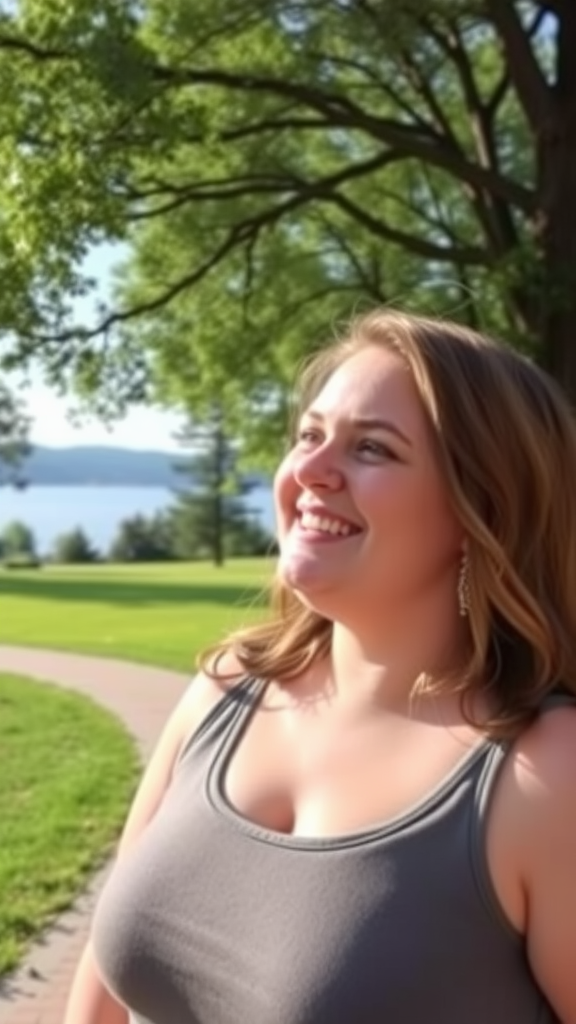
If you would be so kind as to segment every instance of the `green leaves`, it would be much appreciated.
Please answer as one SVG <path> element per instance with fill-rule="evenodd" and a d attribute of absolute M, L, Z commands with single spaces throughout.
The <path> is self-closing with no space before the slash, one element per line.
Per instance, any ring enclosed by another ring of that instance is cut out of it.
<path fill-rule="evenodd" d="M 4 384 L 0 383 L 0 485 L 8 483 L 16 483 L 20 482 L 19 470 L 20 464 L 29 451 L 28 437 L 29 421 L 22 409 L 22 405 L 17 396 L 10 392 Z"/>
<path fill-rule="evenodd" d="M 261 0 L 149 0 L 138 4 L 113 0 L 23 0 L 0 15 L 0 76 L 6 123 L 0 142 L 0 271 L 13 285 L 0 299 L 5 364 L 39 358 L 51 376 L 97 396 L 103 406 L 154 393 L 199 415 L 217 397 L 225 400 L 229 426 L 264 453 L 276 445 L 293 368 L 349 312 L 370 303 L 389 301 L 438 312 L 452 311 L 499 332 L 528 330 L 527 303 L 505 269 L 528 247 L 537 262 L 544 257 L 533 227 L 542 213 L 536 140 L 530 127 L 533 97 L 522 83 L 542 61 L 542 88 L 553 64 L 550 30 L 541 30 L 542 3 L 507 0 L 497 18 L 484 0 L 343 2 Z M 101 240 L 123 240 L 131 254 L 119 271 L 113 306 L 91 330 L 73 320 L 72 299 L 90 287 L 79 268 L 86 253 Z"/>

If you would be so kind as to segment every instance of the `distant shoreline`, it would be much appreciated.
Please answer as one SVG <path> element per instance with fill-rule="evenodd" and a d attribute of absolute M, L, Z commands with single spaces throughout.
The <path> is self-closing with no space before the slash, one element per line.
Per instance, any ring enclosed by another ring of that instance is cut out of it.
<path fill-rule="evenodd" d="M 42 482 L 22 489 L 6 486 L 0 488 L 0 531 L 12 521 L 24 522 L 34 533 L 37 543 L 37 550 L 40 554 L 50 551 L 61 534 L 80 527 L 99 551 L 107 551 L 122 520 L 140 515 L 149 518 L 163 513 L 176 502 L 176 487 L 141 486 L 131 483 L 120 484 L 113 482 L 100 485 L 58 485 Z M 242 497 L 248 514 L 256 517 L 271 534 L 274 529 L 274 513 L 271 486 L 257 487 Z"/>
<path fill-rule="evenodd" d="M 163 488 L 176 490 L 176 486 L 160 484 L 146 480 L 135 479 L 127 481 L 114 480 L 102 481 L 95 479 L 84 479 L 64 480 L 43 480 L 37 481 L 33 480 L 27 481 L 23 484 L 12 484 L 8 481 L 2 485 L 7 488 L 19 490 L 27 490 L 46 487 L 52 488 L 57 487 L 68 488 L 72 487 L 109 488 L 149 488 L 154 489 Z M 179 489 L 188 490 L 188 486 Z"/>
<path fill-rule="evenodd" d="M 176 455 L 172 453 L 157 451 L 138 451 L 122 448 L 87 446 L 78 446 L 67 448 L 54 448 L 35 446 L 17 469 L 13 486 L 20 490 L 43 487 L 144 488 L 162 488 L 179 491 L 193 488 L 194 479 L 191 467 L 193 463 L 193 453 Z M 256 487 L 267 487 L 271 483 L 265 474 L 247 471 L 243 476 L 245 481 Z M 10 486 L 10 478 L 7 472 L 2 484 Z"/>

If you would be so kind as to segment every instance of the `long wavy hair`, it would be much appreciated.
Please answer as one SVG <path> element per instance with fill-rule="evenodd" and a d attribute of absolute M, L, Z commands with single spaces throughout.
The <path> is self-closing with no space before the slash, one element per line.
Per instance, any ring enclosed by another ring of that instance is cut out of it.
<path fill-rule="evenodd" d="M 524 356 L 478 333 L 451 322 L 418 317 L 385 308 L 354 319 L 342 337 L 313 356 L 302 370 L 296 390 L 294 424 L 340 364 L 367 346 L 380 346 L 401 356 L 412 373 L 429 424 L 438 459 L 455 512 L 465 531 L 469 555 L 470 627 L 469 659 L 456 676 L 417 685 L 438 692 L 449 689 L 460 693 L 465 716 L 476 725 L 470 710 L 476 693 L 489 687 L 495 712 L 482 729 L 495 738 L 512 737 L 534 717 L 547 693 L 560 685 L 576 693 L 576 423 L 568 403 L 555 383 Z M 200 667 L 211 675 L 218 676 L 218 656 L 231 649 L 247 673 L 267 680 L 296 678 L 331 649 L 332 622 L 305 606 L 280 578 L 274 578 L 270 590 L 270 615 L 259 624 L 243 628 L 200 655 Z"/>

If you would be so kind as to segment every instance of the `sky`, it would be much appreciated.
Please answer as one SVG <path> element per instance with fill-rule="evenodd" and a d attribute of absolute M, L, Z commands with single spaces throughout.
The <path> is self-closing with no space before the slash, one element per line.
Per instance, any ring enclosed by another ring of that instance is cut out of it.
<path fill-rule="evenodd" d="M 63 447 L 81 445 L 104 445 L 149 450 L 176 451 L 180 448 L 172 435 L 182 426 L 182 416 L 174 412 L 140 407 L 135 407 L 110 427 L 95 417 L 82 416 L 80 425 L 70 422 L 70 414 L 75 404 L 72 398 L 67 401 L 43 383 L 39 372 L 32 369 L 28 378 L 30 383 L 22 393 L 28 414 L 32 419 L 30 439 L 33 444 L 51 447 Z M 119 246 L 102 245 L 89 256 L 84 265 L 86 272 L 98 282 L 97 294 L 102 297 L 106 295 L 112 267 L 124 254 Z M 94 296 L 88 300 L 88 310 L 93 306 Z"/>
<path fill-rule="evenodd" d="M 117 422 L 110 428 L 97 419 L 83 416 L 80 427 L 69 422 L 68 415 L 73 403 L 65 401 L 40 383 L 34 382 L 25 395 L 29 415 L 34 418 L 29 437 L 32 444 L 53 447 L 64 447 L 80 445 L 100 445 L 162 451 L 182 450 L 172 436 L 182 425 L 182 417 L 173 413 L 139 407 L 132 409 L 124 419 Z"/>

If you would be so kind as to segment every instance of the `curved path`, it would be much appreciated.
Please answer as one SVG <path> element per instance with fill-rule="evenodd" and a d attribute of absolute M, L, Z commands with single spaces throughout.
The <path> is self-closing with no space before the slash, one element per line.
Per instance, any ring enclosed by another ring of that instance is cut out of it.
<path fill-rule="evenodd" d="M 135 738 L 143 760 L 148 758 L 163 725 L 187 684 L 187 677 L 167 670 L 113 660 L 57 652 L 0 645 L 0 671 L 18 674 L 42 681 L 55 683 L 87 695 L 116 714 Z M 65 1006 L 73 973 L 86 940 L 95 901 L 109 869 L 104 867 L 97 875 L 72 909 L 61 916 L 32 948 L 17 972 L 0 982 L 0 1024 L 62 1024 Z"/>

